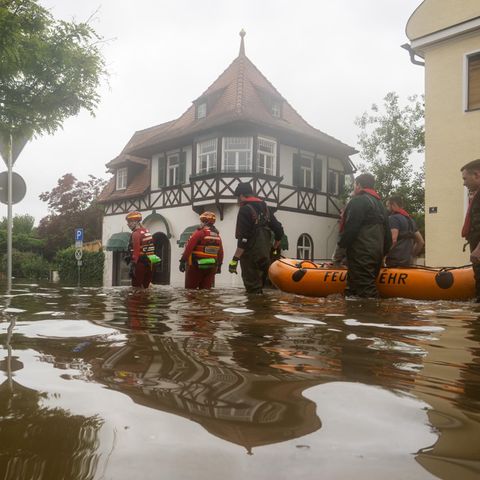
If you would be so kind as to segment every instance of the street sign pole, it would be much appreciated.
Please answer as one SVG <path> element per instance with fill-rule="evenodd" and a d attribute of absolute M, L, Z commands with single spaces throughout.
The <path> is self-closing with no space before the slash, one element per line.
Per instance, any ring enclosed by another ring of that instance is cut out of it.
<path fill-rule="evenodd" d="M 80 284 L 80 276 L 82 263 L 83 249 L 82 251 L 83 246 L 83 242 L 84 232 L 83 228 L 76 228 L 75 231 L 75 257 L 77 261 L 78 275 L 78 280 L 77 285 L 79 288 Z"/>
<path fill-rule="evenodd" d="M 8 187 L 7 216 L 7 289 L 9 293 L 12 286 L 12 236 L 13 228 L 12 205 L 12 175 L 13 153 L 12 149 L 13 147 L 13 142 L 12 135 L 10 132 L 9 136 L 7 160 L 8 181 L 7 182 Z"/>

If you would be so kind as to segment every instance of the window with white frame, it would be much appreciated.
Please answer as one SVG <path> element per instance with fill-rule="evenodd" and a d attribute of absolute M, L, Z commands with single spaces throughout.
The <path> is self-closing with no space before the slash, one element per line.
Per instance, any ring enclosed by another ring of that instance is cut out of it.
<path fill-rule="evenodd" d="M 343 173 L 339 171 L 333 170 L 329 170 L 328 175 L 328 186 L 327 190 L 329 194 L 336 196 L 343 194 L 344 188 L 345 177 Z"/>
<path fill-rule="evenodd" d="M 197 105 L 197 119 L 200 119 L 206 117 L 207 111 L 207 106 L 206 102 L 204 102 Z"/>
<path fill-rule="evenodd" d="M 301 234 L 297 242 L 297 259 L 313 260 L 313 241 L 309 234 Z"/>
<path fill-rule="evenodd" d="M 201 174 L 204 173 L 213 172 L 217 170 L 217 138 L 204 141 L 197 144 L 197 173 Z"/>
<path fill-rule="evenodd" d="M 264 174 L 269 175 L 275 175 L 276 165 L 276 142 L 272 140 L 264 138 L 259 137 L 258 140 L 257 163 L 257 171 Z"/>
<path fill-rule="evenodd" d="M 276 101 L 272 102 L 271 111 L 273 117 L 280 118 L 281 116 L 281 104 L 278 102 L 274 102 Z"/>
<path fill-rule="evenodd" d="M 307 188 L 313 188 L 313 159 L 309 157 L 304 157 L 302 156 L 299 163 L 299 186 Z"/>
<path fill-rule="evenodd" d="M 222 170 L 226 172 L 252 172 L 252 137 L 225 137 L 223 140 L 223 163 Z"/>
<path fill-rule="evenodd" d="M 116 188 L 117 190 L 121 190 L 126 189 L 127 185 L 127 167 L 123 167 L 118 169 L 116 175 Z"/>
<path fill-rule="evenodd" d="M 178 185 L 180 182 L 180 157 L 178 153 L 167 156 L 167 186 Z"/>
<path fill-rule="evenodd" d="M 467 76 L 468 74 L 467 83 L 467 110 L 476 110 L 480 109 L 480 52 L 467 56 Z"/>

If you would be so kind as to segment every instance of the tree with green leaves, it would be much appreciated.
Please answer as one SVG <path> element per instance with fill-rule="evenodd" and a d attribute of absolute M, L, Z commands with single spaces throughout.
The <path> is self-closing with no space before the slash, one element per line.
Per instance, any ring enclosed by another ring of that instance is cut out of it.
<path fill-rule="evenodd" d="M 359 167 L 361 171 L 372 173 L 376 178 L 376 188 L 384 200 L 394 193 L 399 195 L 405 200 L 405 208 L 421 222 L 424 212 L 424 183 L 423 164 L 415 170 L 412 160 L 412 155 L 423 153 L 424 149 L 424 108 L 423 97 L 414 96 L 408 97 L 408 103 L 401 107 L 398 93 L 390 92 L 384 97 L 382 106 L 372 105 L 371 110 L 355 120 L 356 125 L 361 128 L 358 140 L 360 148 L 360 156 L 364 162 Z"/>
<path fill-rule="evenodd" d="M 59 128 L 68 117 L 78 114 L 81 109 L 85 109 L 93 115 L 100 99 L 98 89 L 102 78 L 105 73 L 103 57 L 99 48 L 102 40 L 87 22 L 68 22 L 54 19 L 48 10 L 41 6 L 37 0 L 0 0 L 0 136 L 5 143 L 11 134 L 17 142 L 30 139 L 33 135 L 51 134 Z"/>
<path fill-rule="evenodd" d="M 39 237 L 45 241 L 45 256 L 51 260 L 59 250 L 66 248 L 74 243 L 74 229 L 80 227 L 84 228 L 84 238 L 86 242 L 101 239 L 103 211 L 96 199 L 105 186 L 107 182 L 90 174 L 88 181 L 78 181 L 71 173 L 67 173 L 57 181 L 57 185 L 51 190 L 41 194 L 40 199 L 48 204 L 49 215 L 40 220 L 37 231 Z"/>

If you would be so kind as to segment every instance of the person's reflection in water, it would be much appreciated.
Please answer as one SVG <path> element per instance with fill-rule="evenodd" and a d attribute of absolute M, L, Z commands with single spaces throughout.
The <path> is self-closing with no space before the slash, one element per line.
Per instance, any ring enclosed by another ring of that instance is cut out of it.
<path fill-rule="evenodd" d="M 161 305 L 159 305 L 155 294 L 152 290 L 144 290 L 139 289 L 129 292 L 126 301 L 127 324 L 129 328 L 136 330 L 149 330 L 158 333 L 170 331 L 170 329 L 164 322 L 166 318 L 163 312 L 161 312 Z"/>
<path fill-rule="evenodd" d="M 347 303 L 346 317 L 364 324 L 353 338 L 349 335 L 343 335 L 336 340 L 336 345 L 340 347 L 339 356 L 342 374 L 345 380 L 350 381 L 390 388 L 400 388 L 404 390 L 415 387 L 415 379 L 423 364 L 423 356 L 417 354 L 421 351 L 416 344 L 416 340 L 401 332 L 401 325 L 409 327 L 418 323 L 414 318 L 406 315 L 409 310 L 413 313 L 418 312 L 415 306 L 400 305 L 393 302 L 370 299 L 360 299 Z M 397 326 L 400 330 L 396 329 L 382 328 L 382 324 Z M 399 365 L 404 364 L 411 366 L 408 370 L 399 370 Z M 418 365 L 418 370 L 413 366 Z M 416 351 L 416 355 L 411 354 Z"/>

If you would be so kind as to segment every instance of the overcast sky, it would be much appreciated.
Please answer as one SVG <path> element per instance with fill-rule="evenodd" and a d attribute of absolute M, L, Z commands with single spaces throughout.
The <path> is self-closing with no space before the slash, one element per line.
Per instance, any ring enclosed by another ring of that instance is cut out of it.
<path fill-rule="evenodd" d="M 29 142 L 13 167 L 27 182 L 26 198 L 14 206 L 14 214 L 30 213 L 38 221 L 47 214 L 47 205 L 38 198 L 41 192 L 51 190 L 65 173 L 71 173 L 83 181 L 90 174 L 109 179 L 104 165 L 118 154 L 135 131 L 177 118 L 223 71 L 239 53 L 239 30 L 246 29 L 246 54 L 292 106 L 313 126 L 352 146 L 356 147 L 358 130 L 353 121 L 375 102 L 379 103 L 387 92 L 396 90 L 405 101 L 408 95 L 424 93 L 423 68 L 410 63 L 408 53 L 399 47 L 406 42 L 405 23 L 422 0 L 201 0 L 39 0 L 57 18 L 84 21 L 95 13 L 92 25 L 107 41 L 102 48 L 110 76 L 101 91 L 102 99 L 95 118 L 84 113 L 65 122 L 63 130 Z M 6 206 L 2 205 L 0 216 L 6 216 Z"/>

